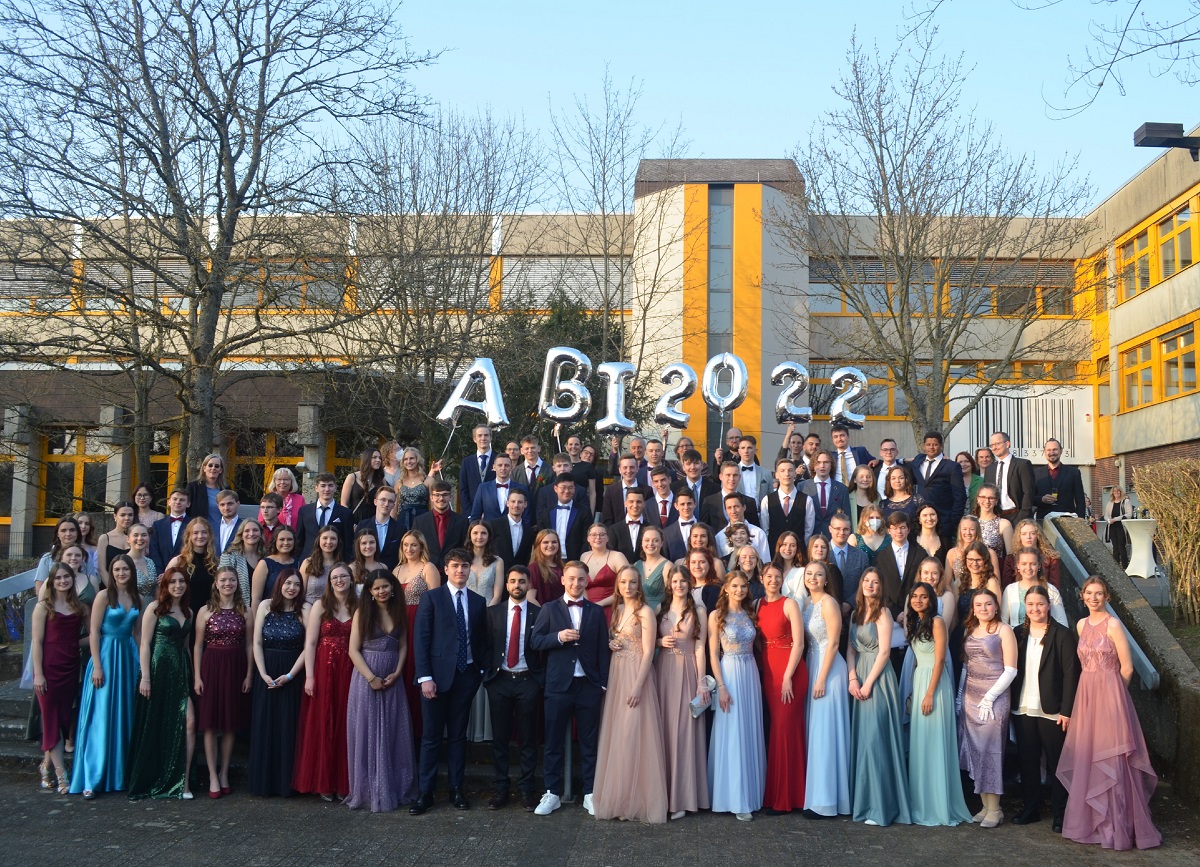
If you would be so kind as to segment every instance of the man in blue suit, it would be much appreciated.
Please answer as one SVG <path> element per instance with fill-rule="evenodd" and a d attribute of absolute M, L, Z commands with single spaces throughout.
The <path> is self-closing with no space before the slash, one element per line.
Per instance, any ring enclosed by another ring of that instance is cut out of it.
<path fill-rule="evenodd" d="M 546 653 L 544 702 L 545 736 L 543 767 L 546 791 L 535 810 L 536 815 L 549 815 L 560 807 L 563 788 L 565 739 L 572 718 L 577 726 L 583 781 L 583 807 L 593 814 L 592 797 L 596 767 L 600 721 L 610 662 L 607 625 L 602 608 L 584 598 L 589 572 L 582 562 L 573 560 L 565 564 L 563 575 L 564 596 L 543 606 L 535 623 L 531 641 L 533 649 Z"/>
<path fill-rule="evenodd" d="M 957 462 L 942 455 L 943 438 L 940 432 L 930 431 L 925 434 L 923 442 L 924 454 L 916 457 L 909 465 L 916 481 L 916 493 L 936 509 L 938 516 L 938 534 L 944 539 L 952 539 L 966 508 L 967 493 L 961 468 Z"/>
<path fill-rule="evenodd" d="M 850 514 L 849 492 L 846 486 L 832 478 L 833 458 L 829 451 L 821 450 L 814 455 L 812 462 L 814 476 L 800 484 L 800 490 L 811 498 L 812 505 L 816 508 L 814 527 L 814 532 L 828 536 L 830 518 L 839 511 Z"/>
<path fill-rule="evenodd" d="M 448 552 L 444 560 L 446 583 L 426 593 L 421 599 L 414 625 L 414 650 L 416 679 L 421 690 L 422 734 L 419 767 L 419 796 L 410 809 L 412 815 L 421 815 L 432 806 L 439 761 L 442 733 L 446 732 L 448 778 L 451 802 L 457 809 L 467 810 L 470 806 L 463 790 L 466 756 L 466 732 L 472 703 L 482 681 L 483 668 L 487 665 L 486 600 L 466 587 L 472 557 L 465 550 L 457 548 Z"/>
<path fill-rule="evenodd" d="M 190 499 L 186 489 L 181 487 L 173 491 L 168 499 L 169 516 L 156 521 L 152 529 L 151 550 L 150 555 L 159 574 L 163 573 L 167 564 L 180 552 L 188 519 L 188 507 Z"/>
<path fill-rule="evenodd" d="M 474 501 L 475 493 L 481 483 L 494 479 L 492 443 L 492 434 L 490 429 L 485 423 L 476 426 L 473 432 L 473 439 L 477 447 L 477 452 L 461 459 L 458 481 L 459 508 L 462 513 L 469 512 Z"/>
<path fill-rule="evenodd" d="M 514 481 L 512 477 L 512 460 L 507 454 L 501 453 L 494 456 L 493 461 L 494 478 L 480 483 L 476 489 L 475 498 L 469 506 L 468 516 L 471 521 L 480 520 L 491 522 L 504 517 L 507 512 L 507 500 L 510 493 L 514 490 L 525 492 L 527 502 L 531 500 L 528 487 Z M 526 524 L 531 520 L 527 515 Z"/>

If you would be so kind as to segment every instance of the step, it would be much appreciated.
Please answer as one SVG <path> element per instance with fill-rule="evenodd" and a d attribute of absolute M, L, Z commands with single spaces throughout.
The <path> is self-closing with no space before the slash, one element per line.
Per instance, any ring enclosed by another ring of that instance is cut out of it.
<path fill-rule="evenodd" d="M 20 718 L 23 722 L 27 717 L 29 705 L 33 695 L 32 690 L 20 688 L 19 679 L 11 679 L 0 684 L 0 719 Z"/>
<path fill-rule="evenodd" d="M 0 645 L 0 682 L 20 678 L 22 666 L 22 647 L 18 644 Z"/>

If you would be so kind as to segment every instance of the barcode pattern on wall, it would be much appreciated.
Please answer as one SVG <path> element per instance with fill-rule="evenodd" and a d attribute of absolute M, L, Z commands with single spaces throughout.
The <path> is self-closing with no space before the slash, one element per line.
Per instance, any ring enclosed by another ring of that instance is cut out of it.
<path fill-rule="evenodd" d="M 993 396 L 983 398 L 971 413 L 970 427 L 974 443 L 986 444 L 992 432 L 1005 431 L 1011 436 L 1013 452 L 1021 457 L 1041 453 L 1047 439 L 1054 438 L 1061 442 L 1067 455 L 1074 453 L 1075 437 L 1074 401 L 1070 398 Z"/>

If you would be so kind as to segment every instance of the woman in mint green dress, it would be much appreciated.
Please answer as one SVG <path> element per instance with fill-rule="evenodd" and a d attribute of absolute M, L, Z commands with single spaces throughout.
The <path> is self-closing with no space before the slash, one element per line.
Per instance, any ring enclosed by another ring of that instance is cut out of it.
<path fill-rule="evenodd" d="M 643 531 L 641 543 L 643 558 L 633 564 L 641 577 L 641 582 L 646 604 L 656 618 L 666 593 L 665 578 L 665 569 L 669 562 L 663 554 L 664 540 L 661 528 L 654 526 L 646 526 Z"/>

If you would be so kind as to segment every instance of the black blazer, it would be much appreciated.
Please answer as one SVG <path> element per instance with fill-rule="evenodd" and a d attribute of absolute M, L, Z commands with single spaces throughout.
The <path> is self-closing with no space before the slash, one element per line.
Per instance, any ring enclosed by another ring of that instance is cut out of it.
<path fill-rule="evenodd" d="M 624 481 L 619 477 L 605 488 L 601 504 L 601 522 L 608 525 L 613 523 L 625 514 L 625 504 Z M 648 487 L 640 485 L 634 485 L 637 489 L 641 491 L 648 502 L 653 496 L 653 491 Z"/>
<path fill-rule="evenodd" d="M 932 472 L 928 481 L 924 479 L 927 457 L 919 454 L 909 465 L 915 479 L 916 493 L 936 509 L 938 516 L 938 533 L 949 539 L 954 535 L 958 522 L 965 512 L 967 503 L 967 489 L 963 482 L 961 467 L 956 461 L 944 455 Z"/>
<path fill-rule="evenodd" d="M 609 539 L 608 546 L 611 550 L 620 551 L 631 564 L 641 559 L 640 548 L 643 535 L 647 526 L 654 526 L 643 515 L 643 521 L 637 532 L 637 548 L 633 545 L 626 520 L 623 515 L 620 520 L 607 526 Z"/>
<path fill-rule="evenodd" d="M 187 483 L 186 488 L 189 498 L 189 505 L 186 513 L 189 520 L 198 517 L 202 517 L 211 521 L 205 484 L 203 480 L 197 479 Z"/>
<path fill-rule="evenodd" d="M 319 503 L 315 501 L 302 506 L 299 511 L 296 532 L 296 550 L 300 552 L 298 556 L 299 560 L 307 559 L 311 552 L 321 529 L 317 522 L 317 511 Z M 344 559 L 347 552 L 351 550 L 355 523 L 350 509 L 341 505 L 335 500 L 332 504 L 326 525 L 337 529 L 341 537 L 342 555 Z"/>
<path fill-rule="evenodd" d="M 573 627 L 565 596 L 542 605 L 534 627 L 532 643 L 534 649 L 545 652 L 545 689 L 547 693 L 566 693 L 573 683 L 576 661 L 580 664 L 585 676 L 596 686 L 605 689 L 607 685 L 611 653 L 609 645 L 607 622 L 602 607 L 583 599 L 579 641 L 566 644 L 559 644 L 558 632 Z"/>
<path fill-rule="evenodd" d="M 1060 464 L 1056 479 L 1051 479 L 1048 466 L 1040 466 L 1035 469 L 1035 503 L 1036 517 L 1041 521 L 1050 511 L 1074 513 L 1082 518 L 1086 516 L 1086 498 L 1080 470 L 1076 467 Z M 1042 496 L 1057 492 L 1057 501 L 1053 506 L 1042 503 Z"/>
<path fill-rule="evenodd" d="M 1036 483 L 1031 461 L 1009 455 L 1009 469 L 1007 475 L 1007 492 L 1009 497 L 1016 505 L 1018 512 L 1014 521 L 1034 517 Z M 996 478 L 996 469 L 999 464 L 995 461 L 985 469 L 985 482 L 999 487 Z M 997 502 L 997 511 L 1001 510 Z"/>
<path fill-rule="evenodd" d="M 916 581 L 920 564 L 928 555 L 925 549 L 910 537 L 908 541 L 909 549 L 906 560 L 904 575 L 900 574 L 892 547 L 892 542 L 889 537 L 876 553 L 875 566 L 880 575 L 883 587 L 884 605 L 891 611 L 893 618 L 898 617 L 903 608 L 904 602 Z"/>
<path fill-rule="evenodd" d="M 386 538 L 384 544 L 378 546 L 376 558 L 393 570 L 397 567 L 401 556 L 400 543 L 403 533 L 399 524 L 394 518 L 389 518 L 387 525 Z M 376 535 L 377 545 L 379 541 L 374 515 L 359 522 L 355 529 L 355 535 L 362 530 L 367 529 Z M 356 553 L 352 549 L 343 552 L 343 558 L 348 562 L 353 562 Z"/>
<path fill-rule="evenodd" d="M 484 678 L 484 682 L 492 680 L 499 672 L 507 653 L 509 601 L 507 597 L 500 603 L 486 608 L 487 629 L 486 633 L 488 642 Z M 542 608 L 526 600 L 526 611 L 524 632 L 525 654 L 525 661 L 534 680 L 542 687 L 545 682 L 545 653 L 532 648 L 532 638 L 534 627 Z"/>
<path fill-rule="evenodd" d="M 159 520 L 154 523 L 152 530 L 149 554 L 160 574 L 164 571 L 167 564 L 180 553 L 184 536 L 184 531 L 191 517 L 185 513 L 185 518 L 180 523 L 177 539 L 172 543 L 171 519 L 169 516 Z"/>
<path fill-rule="evenodd" d="M 457 616 L 448 582 L 423 594 L 414 623 L 413 647 L 416 679 L 431 677 L 440 693 L 451 688 L 457 669 L 458 643 L 458 623 Z M 467 589 L 467 627 L 474 668 L 482 674 L 487 663 L 486 602 L 482 596 Z"/>
<path fill-rule="evenodd" d="M 443 565 L 444 554 L 451 549 L 464 546 L 469 522 L 465 516 L 451 510 L 444 545 L 439 545 L 433 509 L 418 515 L 413 522 L 413 529 L 421 533 L 428 547 L 431 562 L 440 570 Z"/>
<path fill-rule="evenodd" d="M 688 548 L 688 540 L 681 531 L 680 525 L 677 521 L 664 529 L 664 556 L 673 561 L 679 560 L 686 556 Z M 711 537 L 715 538 L 715 532 L 701 521 L 694 521 L 698 525 L 706 526 Z"/>
<path fill-rule="evenodd" d="M 700 490 L 695 502 L 695 510 L 697 517 L 706 499 L 720 492 L 721 488 L 719 483 L 703 476 L 700 481 Z M 691 491 L 695 497 L 695 491 L 692 485 L 686 477 L 682 477 L 672 488 L 677 495 L 679 491 L 686 489 Z"/>
<path fill-rule="evenodd" d="M 506 569 L 515 564 L 527 566 L 531 556 L 536 530 L 531 524 L 522 523 L 522 538 L 519 546 L 514 551 L 512 536 L 508 516 L 497 520 L 486 522 L 492 533 L 493 548 L 497 556 L 501 558 Z"/>
<path fill-rule="evenodd" d="M 724 508 L 724 495 L 718 487 L 717 493 L 711 495 L 701 504 L 698 517 L 700 521 L 713 528 L 714 532 L 720 532 L 728 523 Z M 745 507 L 745 521 L 761 527 L 758 504 L 751 498 L 743 494 L 738 494 Z"/>
<path fill-rule="evenodd" d="M 1042 711 L 1048 714 L 1060 714 L 1067 717 L 1071 716 L 1081 669 L 1077 653 L 1077 638 L 1075 632 L 1050 619 L 1044 640 L 1038 673 L 1040 702 Z M 1029 637 L 1023 628 L 1017 631 L 1018 650 L 1017 661 L 1018 673 L 1012 684 L 1013 709 L 1017 707 L 1026 675 L 1026 655 Z"/>
<path fill-rule="evenodd" d="M 586 501 L 581 505 L 578 499 L 574 499 L 567 524 L 566 537 L 559 540 L 561 552 L 564 560 L 574 560 L 579 558 L 587 546 L 586 537 L 592 522 Z M 556 530 L 556 520 L 558 503 L 556 498 L 553 503 L 537 514 L 537 530 Z"/>

